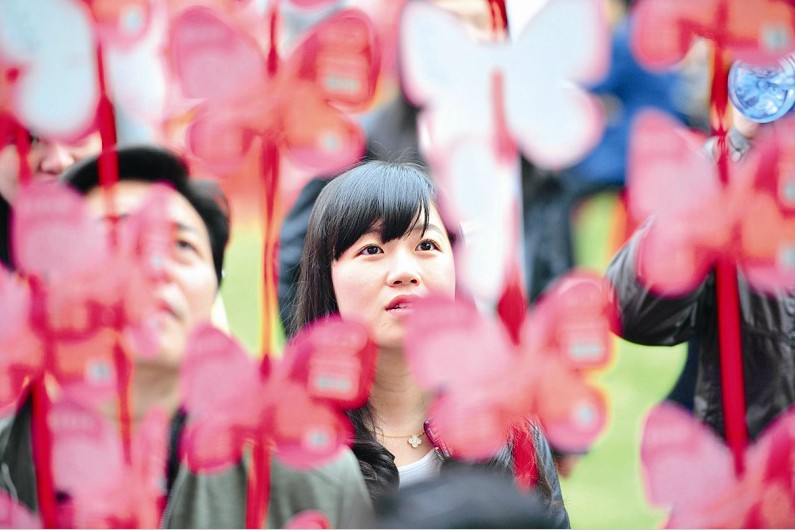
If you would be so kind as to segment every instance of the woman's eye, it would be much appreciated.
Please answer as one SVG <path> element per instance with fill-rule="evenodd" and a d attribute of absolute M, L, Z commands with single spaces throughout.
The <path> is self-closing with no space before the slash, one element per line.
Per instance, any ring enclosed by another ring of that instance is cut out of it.
<path fill-rule="evenodd" d="M 377 246 L 375 245 L 369 245 L 365 247 L 360 251 L 360 254 L 365 255 L 374 255 L 380 253 L 381 253 L 381 249 Z"/>
<path fill-rule="evenodd" d="M 426 251 L 437 250 L 440 248 L 439 247 L 434 241 L 430 240 L 426 240 L 421 242 L 420 243 L 417 247 L 417 249 L 421 251 Z"/>

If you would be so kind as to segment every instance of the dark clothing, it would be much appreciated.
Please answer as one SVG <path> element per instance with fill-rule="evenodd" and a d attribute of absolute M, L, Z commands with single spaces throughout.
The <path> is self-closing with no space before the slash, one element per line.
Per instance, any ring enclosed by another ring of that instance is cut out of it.
<path fill-rule="evenodd" d="M 13 270 L 13 266 L 11 262 L 11 239 L 10 235 L 11 213 L 11 207 L 4 197 L 0 196 L 0 261 L 5 266 Z"/>
<path fill-rule="evenodd" d="M 519 490 L 509 478 L 493 470 L 461 465 L 452 465 L 444 467 L 438 479 L 424 481 L 402 489 L 394 496 L 379 504 L 377 509 L 379 526 L 384 528 L 561 528 L 560 520 L 556 519 L 553 512 L 547 511 L 547 503 L 537 495 Z"/>
<path fill-rule="evenodd" d="M 425 430 L 429 440 L 436 448 L 437 453 L 443 459 L 442 476 L 447 469 L 470 465 L 474 467 L 484 467 L 494 470 L 511 479 L 521 487 L 534 487 L 534 502 L 539 501 L 545 508 L 544 518 L 548 520 L 550 528 L 570 528 L 570 522 L 564 503 L 556 466 L 549 443 L 536 424 L 528 424 L 526 429 L 513 429 L 511 433 L 511 441 L 492 459 L 482 464 L 470 464 L 451 458 L 444 444 L 426 421 Z M 535 460 L 518 463 L 514 460 L 513 451 L 514 446 L 521 446 L 527 453 L 534 454 Z"/>
<path fill-rule="evenodd" d="M 330 463 L 312 470 L 298 471 L 286 467 L 273 457 L 271 464 L 271 490 L 266 527 L 282 529 L 295 514 L 305 510 L 318 510 L 324 513 L 333 528 L 356 528 L 372 526 L 372 505 L 354 456 L 349 450 Z M 179 466 L 169 488 L 168 500 L 160 526 L 167 528 L 245 528 L 247 484 L 247 466 L 242 462 L 220 473 L 198 475 L 191 473 L 184 464 Z M 0 427 L 0 488 L 10 493 L 31 510 L 37 511 L 36 477 L 33 462 L 30 430 L 32 413 L 29 399 L 11 422 Z"/>
<path fill-rule="evenodd" d="M 699 363 L 693 411 L 723 437 L 725 433 L 722 403 L 716 292 L 714 276 L 710 275 L 701 286 L 689 295 L 679 298 L 662 298 L 654 296 L 638 279 L 636 272 L 636 260 L 645 232 L 642 227 L 615 256 L 606 273 L 614 288 L 620 329 L 615 331 L 627 340 L 643 345 L 670 346 L 696 338 Z M 755 438 L 776 416 L 795 402 L 795 293 L 769 296 L 753 291 L 740 273 L 738 280 L 747 424 L 750 437 Z"/>

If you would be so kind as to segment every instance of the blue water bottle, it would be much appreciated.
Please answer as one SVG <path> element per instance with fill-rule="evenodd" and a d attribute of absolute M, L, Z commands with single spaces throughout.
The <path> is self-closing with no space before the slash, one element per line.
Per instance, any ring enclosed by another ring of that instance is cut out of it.
<path fill-rule="evenodd" d="M 728 79 L 729 96 L 732 102 L 739 112 L 754 122 L 763 123 L 770 122 L 779 118 L 791 110 L 795 104 L 795 60 L 792 55 L 788 55 L 773 66 L 755 66 L 737 61 L 731 66 Z"/>

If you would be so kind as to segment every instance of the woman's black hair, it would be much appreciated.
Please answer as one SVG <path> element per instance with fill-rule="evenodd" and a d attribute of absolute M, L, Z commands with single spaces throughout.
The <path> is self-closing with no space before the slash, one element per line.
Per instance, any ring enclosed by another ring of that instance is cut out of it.
<path fill-rule="evenodd" d="M 401 237 L 418 225 L 426 230 L 429 220 L 430 208 L 437 200 L 435 188 L 421 166 L 412 163 L 367 161 L 334 178 L 322 191 L 318 197 L 309 220 L 297 287 L 295 311 L 290 331 L 295 332 L 320 317 L 338 312 L 331 276 L 331 264 L 360 237 L 374 226 L 379 228 L 381 240 L 385 243 Z"/>

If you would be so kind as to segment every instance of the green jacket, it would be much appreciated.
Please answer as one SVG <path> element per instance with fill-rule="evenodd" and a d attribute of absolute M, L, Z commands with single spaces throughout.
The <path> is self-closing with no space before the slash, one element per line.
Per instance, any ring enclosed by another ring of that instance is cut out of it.
<path fill-rule="evenodd" d="M 373 526 L 373 508 L 356 457 L 347 449 L 343 454 L 324 466 L 306 471 L 299 471 L 286 467 L 273 457 L 271 464 L 271 493 L 266 527 L 281 528 L 296 514 L 305 510 L 318 510 L 324 513 L 333 528 L 357 528 Z M 246 466 L 241 463 L 222 473 L 197 475 L 181 464 L 168 495 L 168 500 L 161 524 L 165 528 L 245 528 L 245 510 L 247 485 Z M 36 478 L 33 464 L 31 438 L 31 407 L 28 399 L 15 417 L 6 421 L 0 428 L 0 487 L 34 512 L 37 511 Z"/>

